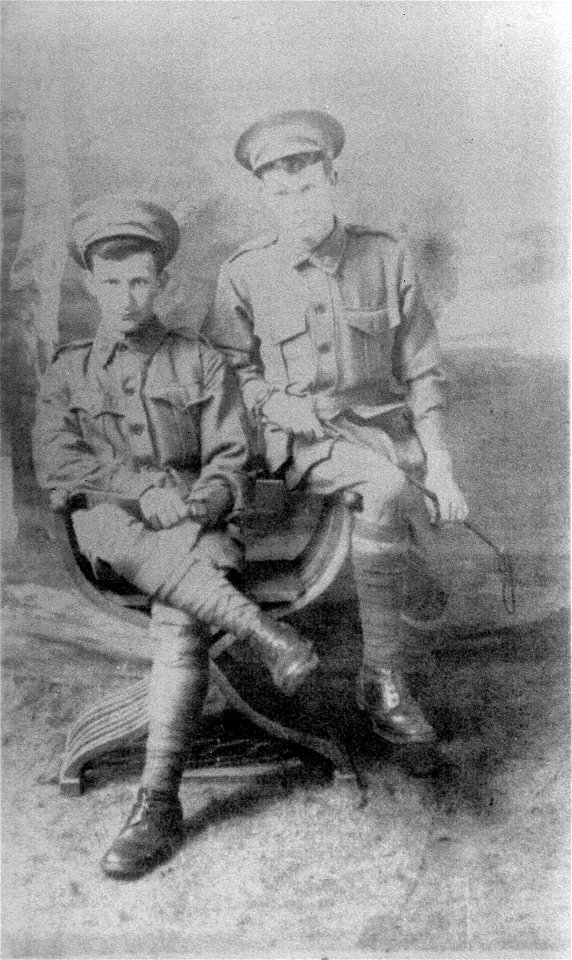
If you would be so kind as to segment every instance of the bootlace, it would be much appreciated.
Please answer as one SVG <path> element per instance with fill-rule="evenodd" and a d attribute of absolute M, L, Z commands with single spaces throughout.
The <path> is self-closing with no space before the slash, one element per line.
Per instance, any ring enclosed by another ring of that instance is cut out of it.
<path fill-rule="evenodd" d="M 155 812 L 159 812 L 163 814 L 175 806 L 175 799 L 167 793 L 161 793 L 158 791 L 151 791 L 146 788 L 141 788 L 137 796 L 136 801 L 129 819 L 129 825 L 134 825 L 141 822 L 148 816 Z"/>

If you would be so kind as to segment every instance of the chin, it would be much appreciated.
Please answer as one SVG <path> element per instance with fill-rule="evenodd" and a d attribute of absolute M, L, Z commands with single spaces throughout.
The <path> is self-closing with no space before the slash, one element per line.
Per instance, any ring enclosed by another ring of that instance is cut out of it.
<path fill-rule="evenodd" d="M 116 329 L 122 332 L 129 333 L 137 331 L 142 325 L 138 323 L 131 321 L 120 322 L 116 325 Z"/>
<path fill-rule="evenodd" d="M 141 323 L 130 320 L 123 320 L 120 319 L 108 322 L 103 325 L 105 329 L 109 334 L 117 336 L 124 336 L 135 332 L 140 329 Z"/>

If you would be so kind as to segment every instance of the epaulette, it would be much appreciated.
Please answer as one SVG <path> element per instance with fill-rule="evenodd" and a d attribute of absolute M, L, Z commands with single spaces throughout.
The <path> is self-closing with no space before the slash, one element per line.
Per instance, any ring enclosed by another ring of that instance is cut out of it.
<path fill-rule="evenodd" d="M 346 227 L 346 231 L 351 234 L 358 236 L 366 236 L 370 235 L 375 236 L 382 236 L 393 242 L 397 242 L 396 238 L 392 233 L 378 228 L 363 225 L 349 224 Z"/>
<path fill-rule="evenodd" d="M 56 345 L 53 352 L 52 361 L 53 361 L 62 353 L 69 350 L 85 348 L 90 346 L 94 343 L 92 338 L 86 338 L 88 339 L 73 341 L 68 341 L 64 343 Z"/>
<path fill-rule="evenodd" d="M 247 242 L 242 245 L 228 258 L 228 262 L 232 262 L 238 257 L 243 254 L 253 250 L 262 249 L 271 246 L 276 243 L 278 239 L 278 235 L 276 233 L 265 235 Z"/>

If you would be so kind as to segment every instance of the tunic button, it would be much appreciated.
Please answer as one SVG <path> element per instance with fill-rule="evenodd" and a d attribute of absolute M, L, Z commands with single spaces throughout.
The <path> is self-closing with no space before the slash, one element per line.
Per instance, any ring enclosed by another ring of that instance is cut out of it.
<path fill-rule="evenodd" d="M 124 393 L 128 396 L 133 396 L 135 392 L 135 388 L 132 386 L 124 386 L 123 391 L 124 389 Z"/>
<path fill-rule="evenodd" d="M 320 315 L 325 313 L 326 311 L 326 307 L 324 303 L 317 303 L 315 304 L 314 305 L 314 310 L 316 314 Z"/>
<path fill-rule="evenodd" d="M 138 423 L 132 423 L 128 425 L 129 431 L 133 434 L 137 435 L 141 435 L 144 431 L 145 427 L 144 424 Z"/>
<path fill-rule="evenodd" d="M 318 352 L 321 354 L 326 354 L 330 352 L 331 350 L 331 345 L 328 343 L 323 343 L 318 346 Z"/>

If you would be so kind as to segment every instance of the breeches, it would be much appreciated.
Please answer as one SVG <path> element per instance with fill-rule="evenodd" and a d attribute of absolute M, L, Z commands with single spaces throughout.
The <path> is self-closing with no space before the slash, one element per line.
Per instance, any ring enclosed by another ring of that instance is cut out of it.
<path fill-rule="evenodd" d="M 385 441 L 389 438 L 381 434 L 379 450 L 358 442 L 339 440 L 334 444 L 329 458 L 314 465 L 306 476 L 307 487 L 318 495 L 328 495 L 344 489 L 351 489 L 362 494 L 363 510 L 357 517 L 353 537 L 354 558 L 356 550 L 365 549 L 369 552 L 377 545 L 408 542 L 409 575 L 415 575 L 421 570 L 430 570 L 446 589 L 453 590 L 454 584 L 443 562 L 442 549 L 437 528 L 431 523 L 422 492 L 408 480 L 397 464 L 397 451 L 390 441 L 386 452 Z M 421 455 L 416 462 L 413 458 L 405 467 L 420 480 Z"/>
<path fill-rule="evenodd" d="M 99 560 L 104 561 L 127 580 L 152 595 L 160 593 L 164 597 L 192 570 L 198 574 L 210 569 L 225 573 L 240 568 L 242 561 L 242 547 L 227 531 L 211 531 L 197 535 L 197 526 L 191 521 L 184 521 L 171 529 L 153 531 L 126 510 L 111 504 L 99 504 L 91 509 L 76 511 L 73 516 L 73 524 L 80 551 L 94 564 Z"/>
<path fill-rule="evenodd" d="M 319 495 L 327 495 L 349 488 L 361 494 L 363 502 L 363 510 L 360 518 L 363 523 L 378 527 L 390 533 L 399 534 L 409 495 L 408 484 L 399 468 L 381 453 L 343 441 L 338 441 L 334 446 L 328 459 L 318 463 L 308 472 L 306 480 L 309 489 Z"/>

